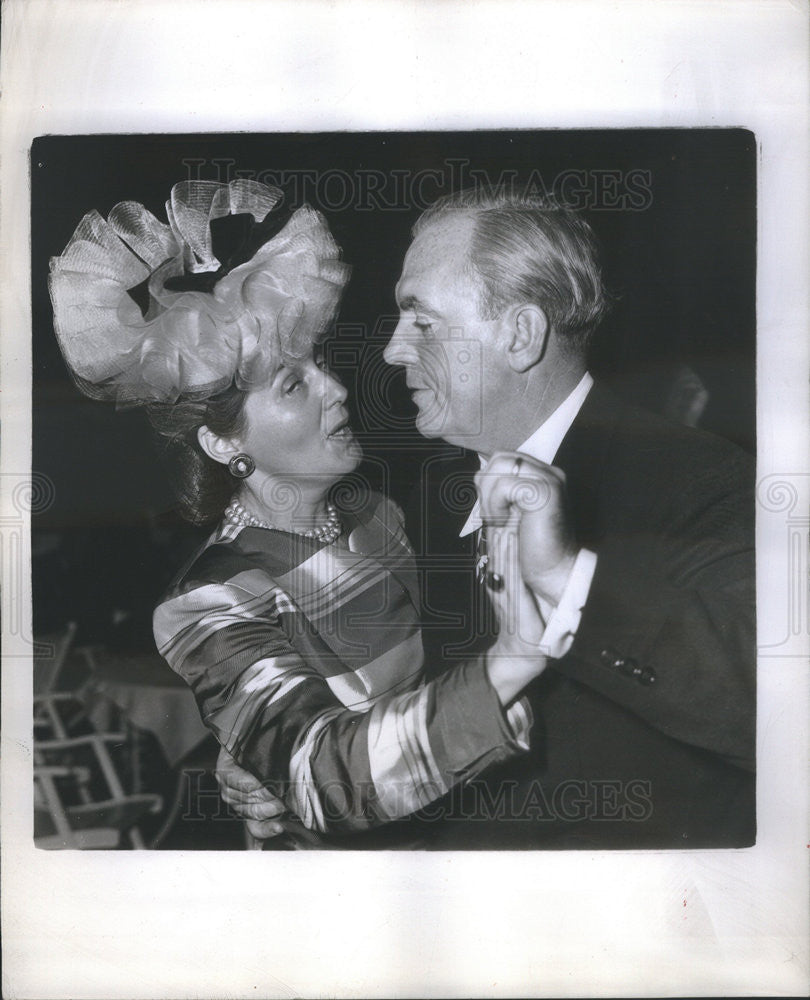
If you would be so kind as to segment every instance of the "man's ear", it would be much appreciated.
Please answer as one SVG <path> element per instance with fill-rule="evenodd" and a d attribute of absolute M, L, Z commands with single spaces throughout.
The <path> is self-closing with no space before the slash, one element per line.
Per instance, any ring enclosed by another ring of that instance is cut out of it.
<path fill-rule="evenodd" d="M 239 447 L 231 438 L 221 437 L 209 429 L 205 424 L 198 428 L 197 437 L 201 448 L 210 458 L 222 464 L 227 464 L 233 456 L 239 452 Z"/>
<path fill-rule="evenodd" d="M 509 316 L 511 339 L 508 351 L 508 360 L 511 368 L 517 372 L 525 372 L 542 360 L 548 345 L 550 326 L 547 316 L 542 308 L 533 304 L 524 304 L 514 309 Z"/>

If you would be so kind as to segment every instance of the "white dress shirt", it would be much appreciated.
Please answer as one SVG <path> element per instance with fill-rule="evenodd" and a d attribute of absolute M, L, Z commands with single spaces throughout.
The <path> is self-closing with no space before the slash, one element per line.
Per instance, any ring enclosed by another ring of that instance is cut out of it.
<path fill-rule="evenodd" d="M 580 549 L 559 603 L 556 607 L 537 597 L 546 626 L 540 644 L 542 649 L 549 657 L 559 658 L 569 650 L 573 642 L 589 592 L 596 566 L 596 554 L 586 549 Z M 517 450 L 545 464 L 552 464 L 562 442 L 580 410 L 593 384 L 593 377 L 587 371 L 578 384 L 554 412 Z M 460 534 L 461 538 L 483 527 L 479 503 L 477 499 Z M 483 456 L 478 456 L 483 469 L 487 464 Z"/>

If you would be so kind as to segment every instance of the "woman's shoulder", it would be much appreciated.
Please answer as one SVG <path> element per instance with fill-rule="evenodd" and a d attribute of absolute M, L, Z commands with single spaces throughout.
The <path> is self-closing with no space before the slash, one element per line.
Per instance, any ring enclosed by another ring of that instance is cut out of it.
<path fill-rule="evenodd" d="M 289 563 L 289 557 L 274 544 L 276 534 L 255 529 L 243 529 L 221 524 L 212 533 L 201 547 L 197 550 L 176 575 L 169 589 L 169 595 L 220 585 L 225 585 L 254 593 L 263 592 L 276 585 L 275 579 Z M 260 545 L 250 537 L 258 534 Z"/>
<path fill-rule="evenodd" d="M 251 553 L 250 548 L 239 544 L 241 532 L 230 535 L 216 531 L 187 563 L 157 603 L 153 613 L 153 633 L 159 650 L 168 661 L 189 637 L 201 635 L 234 624 L 260 618 L 265 623 L 278 623 L 284 614 L 295 613 L 295 607 L 288 593 L 264 564 Z M 275 533 L 251 529 L 245 533 L 255 534 L 259 531 L 268 536 Z"/>
<path fill-rule="evenodd" d="M 358 491 L 346 503 L 346 498 L 338 495 L 335 499 L 350 535 L 356 532 L 367 537 L 373 543 L 375 551 L 381 542 L 386 547 L 393 542 L 410 551 L 410 547 L 404 529 L 404 515 L 402 509 L 394 500 L 382 493 L 368 488 L 362 494 Z"/>
<path fill-rule="evenodd" d="M 398 504 L 388 496 L 367 486 L 353 486 L 343 489 L 339 486 L 334 495 L 334 502 L 343 520 L 353 526 L 368 526 L 375 521 L 391 522 L 404 520 L 404 516 Z"/>

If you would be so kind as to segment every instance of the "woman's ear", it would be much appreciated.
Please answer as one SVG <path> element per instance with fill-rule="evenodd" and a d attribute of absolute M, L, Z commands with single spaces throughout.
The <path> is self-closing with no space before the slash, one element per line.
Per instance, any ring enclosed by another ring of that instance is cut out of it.
<path fill-rule="evenodd" d="M 238 446 L 232 439 L 219 436 L 209 429 L 206 424 L 198 427 L 197 436 L 200 447 L 211 459 L 222 464 L 227 464 L 233 456 L 239 452 Z"/>
<path fill-rule="evenodd" d="M 508 352 L 509 365 L 515 372 L 525 372 L 542 360 L 547 347 L 550 327 L 547 316 L 542 308 L 534 304 L 525 304 L 515 308 L 509 316 L 511 339 Z"/>

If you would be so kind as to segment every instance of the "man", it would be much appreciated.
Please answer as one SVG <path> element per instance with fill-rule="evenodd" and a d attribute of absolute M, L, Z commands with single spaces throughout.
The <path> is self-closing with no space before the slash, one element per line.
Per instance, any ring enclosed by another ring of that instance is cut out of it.
<path fill-rule="evenodd" d="M 467 455 L 427 468 L 411 522 L 411 537 L 420 554 L 428 663 L 448 664 L 489 642 L 485 590 L 474 579 L 474 567 L 487 571 L 481 553 L 481 519 L 496 524 L 520 511 L 521 568 L 547 626 L 541 642 L 553 663 L 528 690 L 535 720 L 529 753 L 480 777 L 424 819 L 435 847 L 474 848 L 745 846 L 754 840 L 754 738 L 755 696 L 753 530 L 753 470 L 750 458 L 728 443 L 627 407 L 591 378 L 586 369 L 587 345 L 606 308 L 592 233 L 575 213 L 504 192 L 469 191 L 437 201 L 417 222 L 396 291 L 401 319 L 385 352 L 387 363 L 403 366 L 417 407 L 418 431 L 472 453 L 482 502 L 463 509 L 447 500 L 460 495 L 472 469 Z"/>

